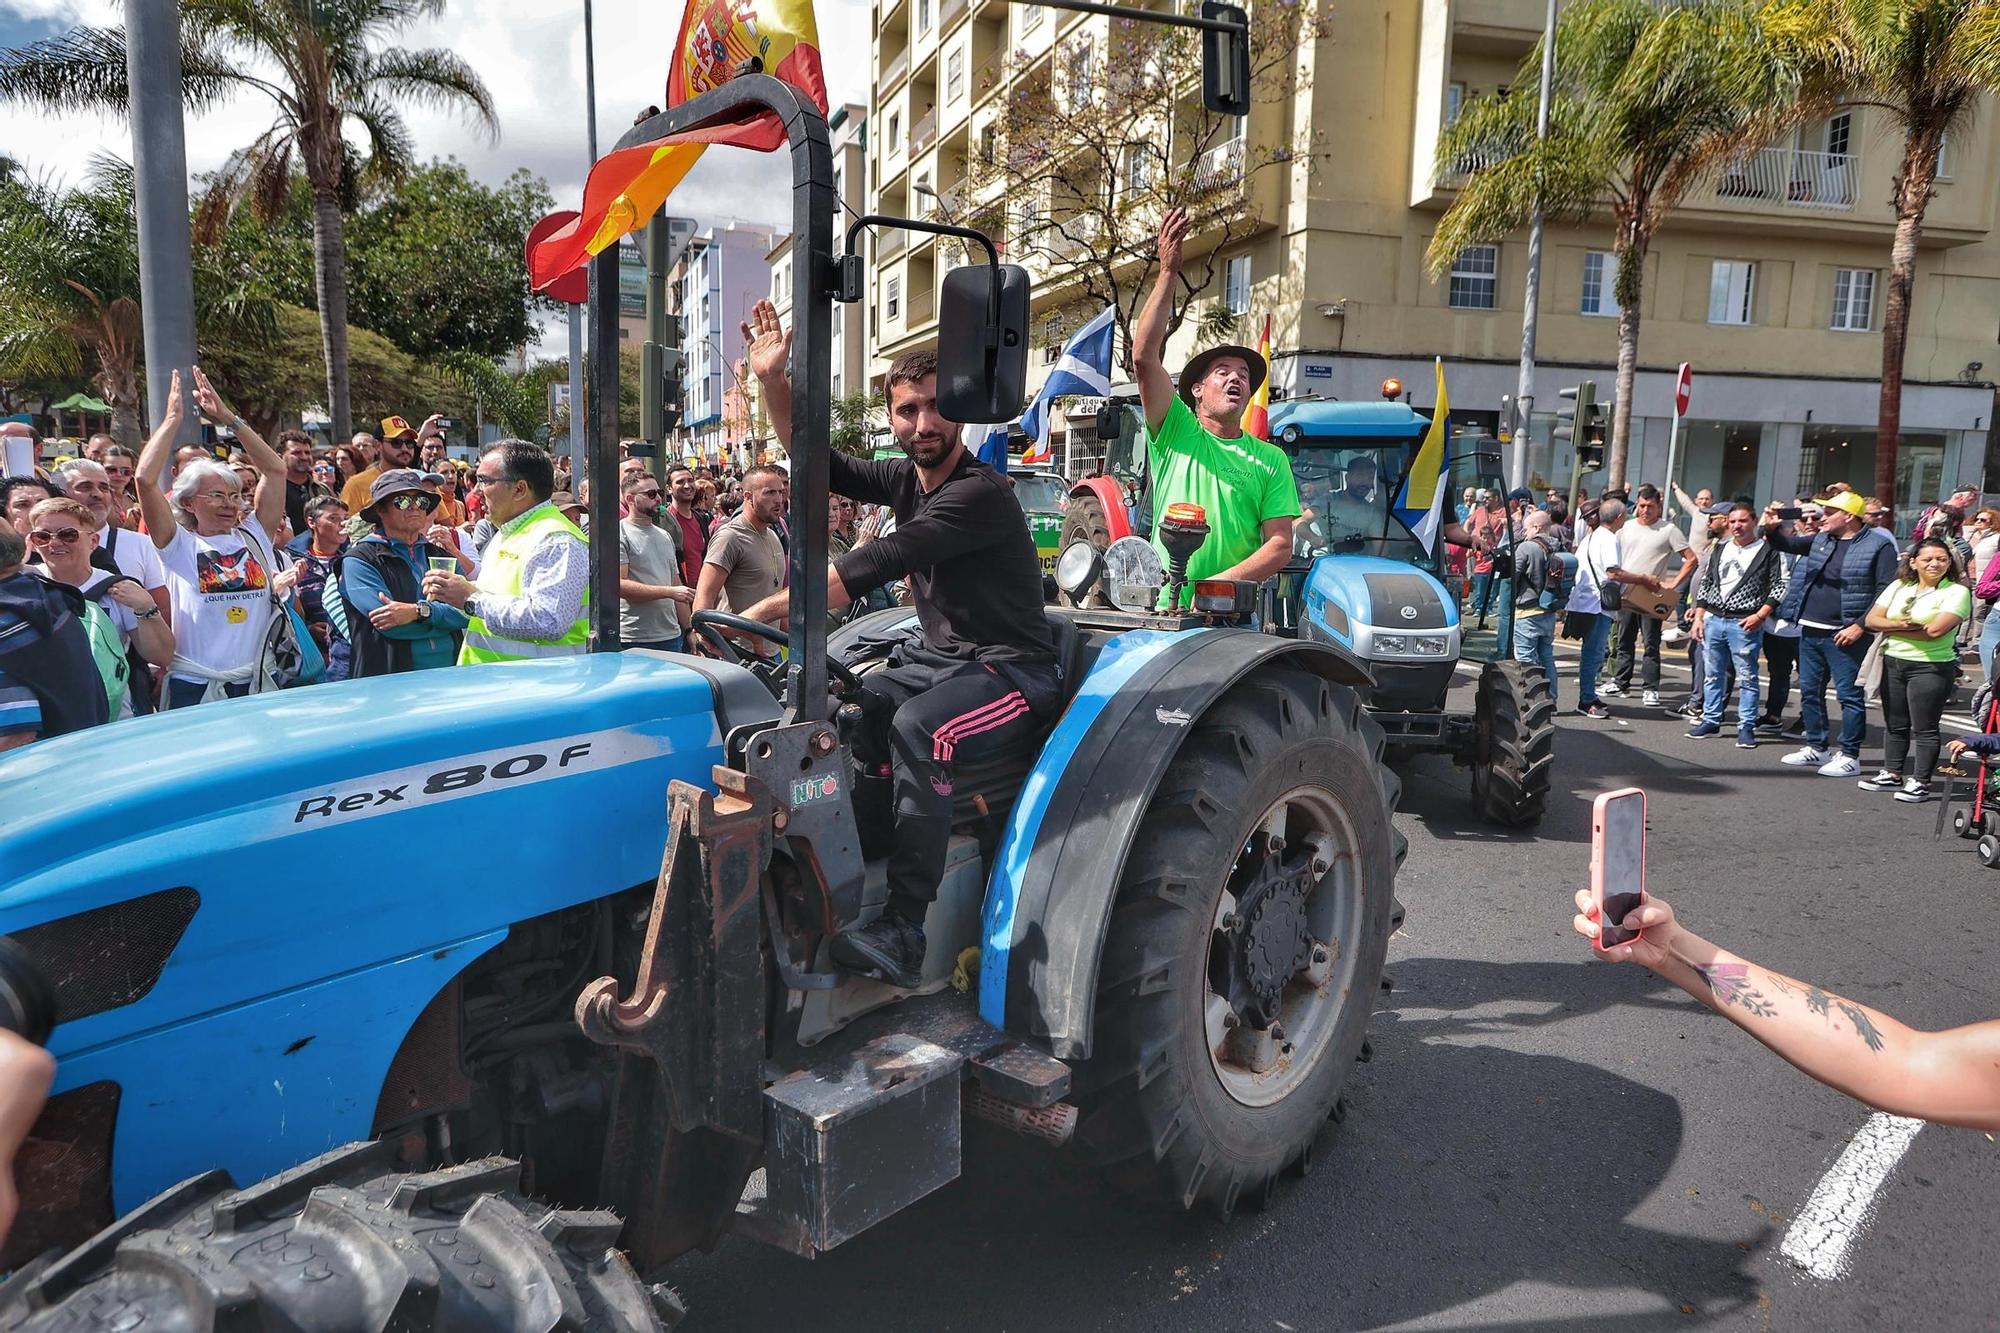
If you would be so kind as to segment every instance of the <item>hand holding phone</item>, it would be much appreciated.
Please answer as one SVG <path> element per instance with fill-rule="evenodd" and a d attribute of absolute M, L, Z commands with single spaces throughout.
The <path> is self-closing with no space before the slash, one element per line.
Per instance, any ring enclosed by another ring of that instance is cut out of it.
<path fill-rule="evenodd" d="M 1599 931 L 1594 946 L 1599 951 L 1639 939 L 1643 932 L 1624 928 L 1623 921 L 1645 902 L 1645 836 L 1646 798 L 1643 789 L 1627 788 L 1598 795 L 1593 804 L 1592 897 L 1598 908 Z"/>
<path fill-rule="evenodd" d="M 1797 520 L 1803 516 L 1803 507 L 1795 506 L 1778 506 L 1775 511 L 1777 516 L 1780 520 Z"/>

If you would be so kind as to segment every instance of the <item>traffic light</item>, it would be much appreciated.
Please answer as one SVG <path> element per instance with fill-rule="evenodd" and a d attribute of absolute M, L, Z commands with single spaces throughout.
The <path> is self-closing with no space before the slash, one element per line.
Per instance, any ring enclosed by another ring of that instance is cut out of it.
<path fill-rule="evenodd" d="M 1560 402 L 1556 415 L 1556 423 L 1552 433 L 1555 440 L 1572 444 L 1580 453 L 1587 446 L 1591 429 L 1596 421 L 1596 383 L 1587 380 L 1559 391 Z"/>
<path fill-rule="evenodd" d="M 1204 0 L 1200 17 L 1230 24 L 1230 30 L 1205 29 L 1202 33 L 1203 106 L 1209 111 L 1221 115 L 1246 116 L 1250 109 L 1250 58 L 1248 36 L 1248 14 L 1244 8 L 1214 0 Z"/>

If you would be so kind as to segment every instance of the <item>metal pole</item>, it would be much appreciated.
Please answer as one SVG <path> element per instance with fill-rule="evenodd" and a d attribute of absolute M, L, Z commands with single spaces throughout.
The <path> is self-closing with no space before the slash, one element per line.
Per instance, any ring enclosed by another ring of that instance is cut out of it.
<path fill-rule="evenodd" d="M 1667 460 L 1665 493 L 1663 497 L 1665 517 L 1669 519 L 1674 518 L 1674 487 L 1681 414 L 1676 410 L 1671 422 L 1670 429 L 1669 451 Z"/>
<path fill-rule="evenodd" d="M 1515 435 L 1509 488 L 1525 486 L 1531 439 L 1528 411 L 1532 403 L 1544 221 L 1544 211 L 1538 194 L 1530 225 L 1521 350 L 1516 396 L 1520 419 Z M 1537 132 L 1538 142 L 1547 137 L 1551 103 L 1558 0 L 1547 0 L 1539 94 Z"/>
<path fill-rule="evenodd" d="M 143 335 L 147 375 L 147 423 L 157 422 L 167 397 L 172 371 L 192 366 L 196 359 L 190 230 L 180 71 L 179 7 L 170 0 L 125 0 L 127 60 L 133 142 Z M 193 406 L 191 377 L 182 377 L 188 398 L 183 411 L 182 443 L 200 440 L 200 419 Z"/>
<path fill-rule="evenodd" d="M 594 165 L 598 157 L 594 68 L 593 15 L 592 0 L 584 0 L 585 71 L 586 75 L 586 109 L 589 161 Z"/>
<path fill-rule="evenodd" d="M 584 322 L 585 306 L 569 305 L 568 311 L 569 355 L 569 415 L 562 453 L 571 460 L 573 479 L 580 482 L 586 474 L 583 466 L 581 442 L 584 438 L 583 429 L 585 406 L 584 371 Z"/>
<path fill-rule="evenodd" d="M 590 411 L 581 417 L 573 406 L 572 422 L 581 426 L 583 447 L 574 469 L 583 474 L 586 458 L 593 482 L 588 510 L 591 535 L 591 650 L 615 651 L 620 647 L 619 546 L 616 445 L 619 433 L 618 406 L 618 333 L 619 265 L 616 245 L 611 245 L 594 257 L 589 264 Z"/>

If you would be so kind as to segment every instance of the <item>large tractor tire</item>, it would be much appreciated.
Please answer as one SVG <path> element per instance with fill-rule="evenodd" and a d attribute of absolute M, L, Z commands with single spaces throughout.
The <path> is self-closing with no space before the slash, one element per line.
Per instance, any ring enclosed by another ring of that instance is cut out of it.
<path fill-rule="evenodd" d="M 1112 539 L 1109 523 L 1102 500 L 1094 492 L 1080 491 L 1069 498 L 1065 512 L 1057 550 L 1059 555 L 1077 541 L 1087 542 L 1101 554 L 1111 545 Z M 1088 607 L 1107 607 L 1111 605 L 1104 596 L 1101 584 L 1091 588 L 1078 605 Z"/>
<path fill-rule="evenodd" d="M 0 1286 L 0 1328 L 12 1333 L 82 1333 L 109 1329 L 216 1330 L 557 1330 L 596 1333 L 656 1333 L 679 1322 L 683 1308 L 670 1287 L 643 1285 L 615 1245 L 621 1223 L 611 1212 L 558 1212 L 518 1194 L 519 1165 L 497 1158 L 427 1173 L 398 1172 L 388 1143 L 350 1144 L 247 1189 L 234 1189 L 225 1172 L 209 1172 L 170 1189 L 69 1254 L 36 1259 Z"/>
<path fill-rule="evenodd" d="M 1554 752 L 1556 707 L 1551 686 L 1539 666 L 1514 660 L 1487 662 L 1477 684 L 1475 715 L 1479 744 L 1472 763 L 1472 798 L 1479 818 L 1506 827 L 1537 825 L 1545 815 L 1550 794 Z"/>
<path fill-rule="evenodd" d="M 1381 733 L 1352 690 L 1296 669 L 1263 669 L 1236 686 L 1194 723 L 1133 838 L 1104 945 L 1091 1058 L 1079 1072 L 1080 1144 L 1128 1194 L 1179 1208 L 1209 1207 L 1226 1215 L 1240 1204 L 1262 1206 L 1286 1167 L 1307 1168 L 1315 1137 L 1336 1111 L 1343 1086 L 1363 1046 L 1396 916 L 1395 877 L 1405 846 L 1390 822 L 1400 783 L 1380 761 Z"/>

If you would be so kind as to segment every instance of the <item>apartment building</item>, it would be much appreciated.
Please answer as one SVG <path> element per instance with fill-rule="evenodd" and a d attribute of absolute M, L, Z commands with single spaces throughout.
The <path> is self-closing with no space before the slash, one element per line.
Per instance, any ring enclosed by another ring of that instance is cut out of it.
<path fill-rule="evenodd" d="M 619 240 L 619 337 L 621 342 L 635 346 L 644 343 L 646 336 L 645 311 L 648 274 L 644 251 L 645 232 L 640 231 Z M 668 216 L 666 222 L 668 229 L 667 261 L 670 270 L 698 229 L 698 224 L 691 218 Z M 669 310 L 673 302 L 669 295 Z"/>
<path fill-rule="evenodd" d="M 1501 397 L 1516 390 L 1526 233 L 1462 254 L 1444 279 L 1428 277 L 1423 252 L 1453 194 L 1453 176 L 1436 155 L 1438 133 L 1462 105 L 1507 86 L 1541 31 L 1543 0 L 1376 0 L 1330 8 L 1328 33 L 1303 47 L 1290 99 L 1256 107 L 1236 139 L 1205 151 L 1243 158 L 1311 135 L 1310 151 L 1258 173 L 1243 202 L 1256 227 L 1229 247 L 1210 298 L 1245 316 L 1238 335 L 1274 317 L 1274 393 L 1370 400 L 1385 377 L 1400 377 L 1421 409 L 1433 398 L 1431 358 L 1443 356 L 1458 421 L 1493 428 Z M 1691 362 L 1696 382 L 1675 474 L 1685 485 L 1764 496 L 1872 475 L 1884 298 L 1893 219 L 1888 198 L 1901 139 L 1882 112 L 1855 106 L 1728 167 L 1682 206 L 1648 254 L 1630 475 L 1656 479 L 1665 475 L 1675 367 Z M 1993 235 L 2000 142 L 1986 107 L 1962 139 L 1949 144 L 1922 244 L 1908 347 L 1898 494 L 1913 502 L 1985 476 L 2000 359 L 2000 244 Z M 955 183 L 1007 84 L 1108 35 L 1108 19 L 978 0 L 878 0 L 874 13 L 876 211 L 902 212 Z M 1591 377 L 1609 397 L 1616 355 L 1615 267 L 1608 216 L 1587 226 L 1551 227 L 1545 235 L 1532 470 L 1566 478 L 1569 458 L 1546 442 L 1558 388 Z M 877 371 L 887 355 L 935 338 L 936 246 L 886 235 L 876 254 Z M 1193 351 L 1192 319 L 1169 346 L 1170 365 Z"/>
<path fill-rule="evenodd" d="M 692 238 L 670 277 L 686 360 L 683 381 L 683 439 L 693 448 L 708 456 L 735 449 L 742 441 L 748 420 L 740 392 L 738 365 L 744 353 L 740 328 L 755 301 L 767 294 L 770 279 L 766 259 L 773 245 L 771 229 L 733 222 L 700 231 Z"/>
<path fill-rule="evenodd" d="M 833 155 L 835 194 L 844 207 L 836 210 L 836 238 L 843 237 L 847 220 L 864 213 L 869 205 L 867 108 L 857 103 L 834 107 L 828 119 Z M 836 303 L 833 311 L 831 371 L 832 394 L 836 399 L 869 386 L 868 314 L 870 301 Z M 769 294 L 783 323 L 790 324 L 795 285 L 792 235 L 779 236 L 766 258 L 769 274 Z"/>

